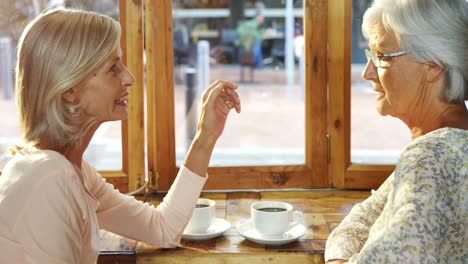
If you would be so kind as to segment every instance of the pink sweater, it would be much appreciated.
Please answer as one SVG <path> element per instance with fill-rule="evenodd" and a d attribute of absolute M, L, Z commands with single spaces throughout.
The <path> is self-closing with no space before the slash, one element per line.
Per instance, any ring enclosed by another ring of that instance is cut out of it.
<path fill-rule="evenodd" d="M 102 179 L 93 167 L 84 162 L 82 166 L 83 177 L 79 175 L 70 162 L 57 152 L 33 149 L 22 150 L 7 164 L 0 177 L 0 263 L 96 263 L 99 252 L 99 229 L 103 229 L 159 247 L 176 247 L 181 239 L 183 230 L 191 215 L 206 179 L 195 174 L 185 167 L 181 167 L 178 176 L 164 200 L 157 208 L 120 193 Z"/>

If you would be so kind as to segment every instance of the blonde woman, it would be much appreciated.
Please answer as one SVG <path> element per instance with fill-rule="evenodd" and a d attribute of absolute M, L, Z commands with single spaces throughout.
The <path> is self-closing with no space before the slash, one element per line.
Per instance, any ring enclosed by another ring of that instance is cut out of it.
<path fill-rule="evenodd" d="M 155 208 L 118 192 L 109 184 L 105 183 L 95 169 L 83 160 L 83 154 L 96 130 L 102 122 L 127 119 L 127 97 L 135 80 L 121 62 L 120 25 L 109 17 L 90 12 L 66 10 L 49 10 L 44 12 L 27 26 L 19 42 L 16 75 L 16 96 L 23 142 L 5 168 L 0 178 L 0 263 L 96 263 L 99 250 L 99 227 L 129 237 L 162 247 L 173 247 L 177 246 L 206 179 L 207 166 L 216 141 L 223 131 L 227 116 L 232 108 L 240 113 L 240 103 L 235 84 L 224 81 L 216 81 L 204 92 L 202 109 L 197 133 L 174 183 L 161 205 Z"/>

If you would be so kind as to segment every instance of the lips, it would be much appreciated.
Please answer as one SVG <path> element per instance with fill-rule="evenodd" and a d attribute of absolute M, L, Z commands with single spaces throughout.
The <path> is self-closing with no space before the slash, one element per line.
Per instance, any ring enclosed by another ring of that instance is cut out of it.
<path fill-rule="evenodd" d="M 384 91 L 385 90 L 381 89 L 381 86 L 377 84 L 374 84 L 373 86 L 373 90 L 378 93 L 384 93 Z"/>
<path fill-rule="evenodd" d="M 125 93 L 125 94 L 118 98 L 113 101 L 117 104 L 120 104 L 124 102 L 127 102 L 128 93 Z"/>
<path fill-rule="evenodd" d="M 120 97 L 122 98 L 115 99 L 114 102 L 118 104 L 119 103 L 121 103 L 127 101 L 127 98 L 125 97 Z"/>

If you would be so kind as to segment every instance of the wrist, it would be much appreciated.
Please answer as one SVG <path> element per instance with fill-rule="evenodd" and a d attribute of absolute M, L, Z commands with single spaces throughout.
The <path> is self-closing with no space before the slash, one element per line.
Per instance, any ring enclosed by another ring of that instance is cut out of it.
<path fill-rule="evenodd" d="M 198 132 L 195 136 L 193 141 L 192 144 L 195 147 L 202 149 L 210 150 L 210 151 L 214 148 L 217 141 L 217 138 Z"/>
<path fill-rule="evenodd" d="M 184 163 L 185 167 L 186 167 L 193 172 L 201 177 L 205 177 L 211 156 L 213 150 L 216 142 L 216 138 L 204 136 L 199 134 L 197 134 L 194 139 L 185 158 Z"/>

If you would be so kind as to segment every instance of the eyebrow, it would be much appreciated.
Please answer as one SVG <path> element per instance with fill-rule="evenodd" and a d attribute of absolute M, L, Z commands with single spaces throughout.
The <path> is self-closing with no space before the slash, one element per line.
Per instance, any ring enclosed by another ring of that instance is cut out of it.
<path fill-rule="evenodd" d="M 115 58 L 108 61 L 103 64 L 102 68 L 106 69 L 107 68 L 111 65 L 117 62 L 122 58 L 120 57 L 115 57 Z"/>
<path fill-rule="evenodd" d="M 369 40 L 369 45 L 368 45 L 370 49 L 379 50 L 384 50 L 388 47 L 388 43 L 383 40 L 385 40 L 385 36 L 378 36 L 378 35 L 371 38 Z"/>
<path fill-rule="evenodd" d="M 117 62 L 122 58 L 119 56 L 117 57 L 116 57 L 107 64 L 111 64 L 115 62 Z"/>

